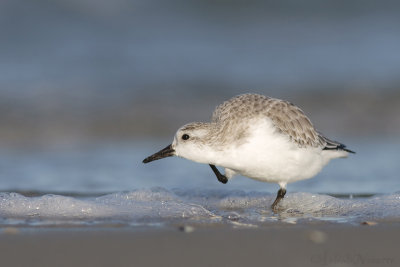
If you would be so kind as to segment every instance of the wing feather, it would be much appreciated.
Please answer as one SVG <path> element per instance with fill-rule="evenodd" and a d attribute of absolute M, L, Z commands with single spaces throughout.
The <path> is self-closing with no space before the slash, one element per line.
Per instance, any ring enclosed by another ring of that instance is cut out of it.
<path fill-rule="evenodd" d="M 301 147 L 320 147 L 323 149 L 333 149 L 344 150 L 350 152 L 344 145 L 338 142 L 332 141 L 325 137 L 316 130 L 311 122 L 301 109 L 290 102 L 257 94 L 243 94 L 235 97 L 223 103 L 216 108 L 211 119 L 212 123 L 217 123 L 249 119 L 255 116 L 267 116 L 274 124 L 279 132 L 288 136 L 290 140 L 294 142 Z"/>

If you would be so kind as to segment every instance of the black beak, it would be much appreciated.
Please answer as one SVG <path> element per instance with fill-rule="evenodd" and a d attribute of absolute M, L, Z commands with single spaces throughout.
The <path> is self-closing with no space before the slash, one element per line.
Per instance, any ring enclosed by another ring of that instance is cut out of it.
<path fill-rule="evenodd" d="M 173 156 L 175 155 L 175 151 L 172 147 L 172 145 L 170 145 L 168 146 L 156 153 L 148 157 L 143 160 L 143 163 L 148 163 L 157 160 L 167 157 Z"/>

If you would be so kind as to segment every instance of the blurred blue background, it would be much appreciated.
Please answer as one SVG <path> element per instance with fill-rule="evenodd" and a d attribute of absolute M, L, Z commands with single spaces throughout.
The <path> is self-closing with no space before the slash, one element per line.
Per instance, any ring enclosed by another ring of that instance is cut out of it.
<path fill-rule="evenodd" d="M 287 99 L 301 107 L 320 131 L 330 138 L 340 140 L 358 153 L 348 159 L 333 162 L 315 179 L 289 185 L 289 190 L 338 193 L 385 193 L 399 190 L 398 176 L 400 172 L 398 152 L 400 147 L 400 52 L 400 2 L 359 0 L 335 1 L 308 0 L 304 1 L 219 0 L 213 1 L 107 0 L 2 0 L 0 4 L 0 191 L 29 190 L 60 192 L 107 192 L 154 186 L 216 188 L 276 191 L 278 187 L 240 178 L 223 185 L 218 183 L 208 167 L 179 159 L 167 159 L 145 166 L 140 160 L 170 143 L 177 127 L 191 121 L 207 121 L 216 105 L 237 94 L 251 92 Z"/>

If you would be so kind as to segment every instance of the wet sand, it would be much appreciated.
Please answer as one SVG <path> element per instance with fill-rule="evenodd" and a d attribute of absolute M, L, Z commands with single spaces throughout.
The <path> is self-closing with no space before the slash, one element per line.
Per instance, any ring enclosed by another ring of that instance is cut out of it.
<path fill-rule="evenodd" d="M 335 224 L 284 225 L 280 224 L 251 229 L 234 229 L 223 226 L 186 228 L 172 227 L 166 229 L 108 228 L 91 228 L 65 229 L 59 228 L 33 229 L 3 228 L 0 237 L 0 266 L 165 266 L 400 266 L 400 256 L 398 243 L 400 239 L 399 222 L 373 225 L 362 225 L 358 226 Z"/>

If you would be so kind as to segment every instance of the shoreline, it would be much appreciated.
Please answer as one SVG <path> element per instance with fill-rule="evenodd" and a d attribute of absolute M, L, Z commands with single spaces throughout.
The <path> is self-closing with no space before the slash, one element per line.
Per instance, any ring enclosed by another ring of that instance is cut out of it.
<path fill-rule="evenodd" d="M 100 228 L 17 228 L 3 228 L 0 234 L 0 253 L 2 266 L 196 266 L 388 266 L 398 266 L 400 259 L 398 251 L 398 242 L 400 238 L 399 221 L 383 222 L 373 226 L 364 225 L 358 226 L 343 224 L 320 224 L 292 225 L 273 224 L 257 228 L 246 228 L 235 229 L 221 225 L 213 227 L 195 226 L 191 227 L 143 228 L 128 227 Z"/>

